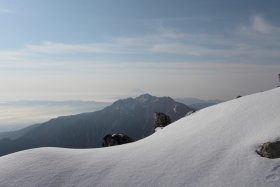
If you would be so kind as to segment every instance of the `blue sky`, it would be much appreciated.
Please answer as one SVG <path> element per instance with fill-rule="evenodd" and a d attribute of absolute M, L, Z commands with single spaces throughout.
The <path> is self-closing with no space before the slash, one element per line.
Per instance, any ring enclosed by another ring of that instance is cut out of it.
<path fill-rule="evenodd" d="M 167 95 L 174 97 L 197 97 L 205 99 L 230 99 L 234 97 L 273 88 L 278 85 L 277 78 L 280 67 L 280 2 L 276 0 L 265 1 L 261 0 L 209 0 L 205 1 L 185 0 L 143 0 L 139 1 L 125 0 L 52 0 L 45 1 L 31 0 L 0 0 L 0 75 L 1 99 L 56 99 L 108 100 L 121 96 L 135 95 L 145 92 L 160 96 Z"/>

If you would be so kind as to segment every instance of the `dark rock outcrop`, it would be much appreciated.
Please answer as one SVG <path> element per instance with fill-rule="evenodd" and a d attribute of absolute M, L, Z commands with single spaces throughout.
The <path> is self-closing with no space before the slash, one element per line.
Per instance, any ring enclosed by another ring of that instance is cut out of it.
<path fill-rule="evenodd" d="M 162 128 L 170 124 L 171 122 L 171 120 L 169 116 L 161 112 L 155 112 L 154 115 L 154 131 L 152 132 L 155 132 L 155 129 L 158 128 Z"/>
<path fill-rule="evenodd" d="M 120 145 L 133 142 L 133 139 L 132 139 L 126 135 L 122 134 L 112 134 L 114 135 L 109 134 L 107 135 L 103 138 L 102 148 L 103 147 L 107 147 L 111 146 Z"/>
<path fill-rule="evenodd" d="M 263 144 L 258 148 L 260 149 L 255 151 L 260 155 L 260 156 L 272 159 L 279 158 L 280 158 L 280 141 L 275 141 L 277 142 L 268 142 Z"/>

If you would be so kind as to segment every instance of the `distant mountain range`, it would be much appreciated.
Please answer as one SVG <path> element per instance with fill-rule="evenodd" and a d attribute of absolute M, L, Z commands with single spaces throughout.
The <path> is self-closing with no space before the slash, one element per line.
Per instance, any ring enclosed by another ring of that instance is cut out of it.
<path fill-rule="evenodd" d="M 0 142 L 0 156 L 22 150 L 39 147 L 54 147 L 77 148 L 92 148 L 101 147 L 102 139 L 106 134 L 113 133 L 123 133 L 136 140 L 143 138 L 150 135 L 153 129 L 153 116 L 154 112 L 162 112 L 170 116 L 172 121 L 176 121 L 184 116 L 193 109 L 183 104 L 179 103 L 168 97 L 156 97 L 148 94 L 144 94 L 134 99 L 132 98 L 118 100 L 111 105 L 99 111 L 69 116 L 64 116 L 53 119 L 47 122 L 31 126 L 17 131 L 0 134 L 0 139 L 2 135 Z"/>
<path fill-rule="evenodd" d="M 213 100 L 206 100 L 195 98 L 189 97 L 185 97 L 187 98 L 179 98 L 175 99 L 176 101 L 184 104 L 187 105 L 192 108 L 196 110 L 199 110 L 210 106 L 215 105 L 219 103 L 224 102 L 225 101 L 217 99 Z"/>

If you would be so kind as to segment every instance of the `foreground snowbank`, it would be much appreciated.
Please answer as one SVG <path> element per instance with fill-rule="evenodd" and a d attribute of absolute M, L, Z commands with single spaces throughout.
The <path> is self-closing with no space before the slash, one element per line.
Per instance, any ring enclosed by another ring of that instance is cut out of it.
<path fill-rule="evenodd" d="M 255 152 L 258 145 L 264 142 L 274 140 L 280 136 L 280 88 L 273 90 L 244 97 L 207 108 L 178 121 L 149 137 L 134 143 L 108 148 L 79 150 L 54 148 L 43 148 L 24 151 L 0 157 L 0 186 L 277 186 L 280 182 L 280 159 L 271 160 L 259 157 Z"/>

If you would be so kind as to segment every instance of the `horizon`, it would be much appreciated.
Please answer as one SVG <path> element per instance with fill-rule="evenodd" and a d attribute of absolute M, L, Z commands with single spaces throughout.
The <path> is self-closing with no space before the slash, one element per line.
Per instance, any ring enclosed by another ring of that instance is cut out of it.
<path fill-rule="evenodd" d="M 274 88 L 279 85 L 278 78 L 280 66 L 280 17 L 278 10 L 279 1 L 273 0 L 269 2 L 259 0 L 237 1 L 221 0 L 205 1 L 183 0 L 167 1 L 148 1 L 132 2 L 128 0 L 112 1 L 84 0 L 80 1 L 74 0 L 49 1 L 39 2 L 35 0 L 27 0 L 23 2 L 19 0 L 5 1 L 0 2 L 0 21 L 1 25 L 0 36 L 0 84 L 1 88 L 0 99 L 5 100 L 87 100 L 104 101 L 126 96 L 132 96 L 147 93 L 158 96 L 169 96 L 173 98 L 194 97 L 206 100 L 213 99 L 228 100 L 234 98 L 238 95 L 246 95 Z"/>
<path fill-rule="evenodd" d="M 41 99 L 9 99 L 3 100 L 5 99 L 0 99 L 0 104 L 6 104 L 15 102 L 44 102 L 42 103 L 51 102 L 57 103 L 70 102 L 88 102 L 107 103 L 112 103 L 122 99 L 132 98 L 136 98 L 140 96 L 148 94 L 154 97 L 169 97 L 175 100 L 178 99 L 194 99 L 206 101 L 211 101 L 216 100 L 225 101 L 227 100 L 221 100 L 217 98 L 207 99 L 195 97 L 172 97 L 168 95 L 165 95 L 159 96 L 148 93 L 140 93 L 142 94 L 134 95 L 136 94 L 126 95 L 122 95 L 111 98 L 100 100 L 88 99 L 90 100 L 84 99 L 61 99 L 45 99 L 47 98 Z M 236 99 L 234 98 L 233 98 L 231 99 Z"/>
<path fill-rule="evenodd" d="M 15 131 L 29 126 L 35 124 L 42 123 L 55 118 L 62 116 L 67 116 L 90 112 L 93 112 L 101 110 L 117 101 L 129 98 L 133 98 L 135 99 L 143 95 L 149 95 L 153 97 L 158 97 L 153 95 L 146 93 L 139 95 L 130 97 L 126 96 L 109 101 L 105 102 L 101 102 L 92 100 L 44 100 L 16 100 L 4 101 L 0 100 L 0 114 L 1 112 L 0 121 L 0 132 Z M 211 103 L 217 102 L 218 103 L 224 101 L 210 100 L 202 100 L 198 98 L 184 98 L 182 101 L 182 98 L 171 98 L 177 102 L 182 103 L 192 108 L 192 104 Z"/>
<path fill-rule="evenodd" d="M 61 116 L 68 116 L 85 113 L 91 112 L 95 112 L 103 109 L 108 106 L 111 106 L 113 103 L 123 99 L 132 98 L 136 99 L 136 98 L 150 93 L 146 93 L 135 96 L 125 96 L 109 101 L 81 100 L 13 100 L 7 101 L 0 100 L 0 113 L 2 114 L 0 117 L 0 133 L 5 132 L 18 130 L 32 125 L 42 123 Z M 227 102 L 224 100 L 214 99 L 208 100 L 204 100 L 200 98 L 189 97 L 181 98 L 171 98 L 176 102 L 181 103 L 186 105 L 196 110 L 199 110 L 206 107 L 224 102 Z M 150 95 L 153 97 L 157 97 L 159 96 Z M 231 99 L 231 100 L 236 99 L 236 97 Z M 164 97 L 168 97 L 170 96 L 161 96 Z"/>

